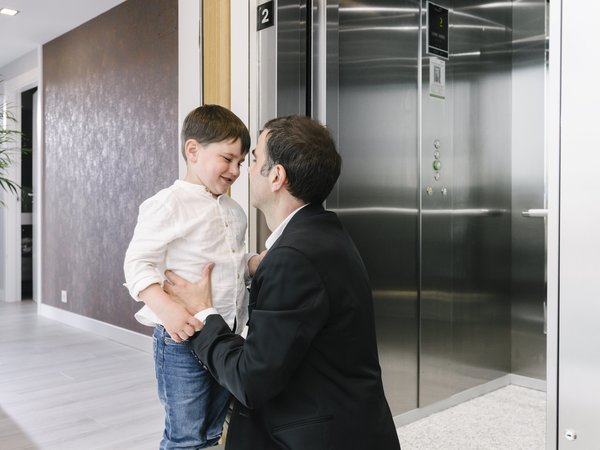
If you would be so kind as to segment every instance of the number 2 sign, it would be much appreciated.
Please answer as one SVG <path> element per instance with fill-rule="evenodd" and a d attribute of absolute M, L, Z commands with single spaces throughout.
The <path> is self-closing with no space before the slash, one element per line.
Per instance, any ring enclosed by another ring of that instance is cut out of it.
<path fill-rule="evenodd" d="M 257 31 L 267 28 L 274 25 L 274 1 L 270 1 L 257 6 Z"/>

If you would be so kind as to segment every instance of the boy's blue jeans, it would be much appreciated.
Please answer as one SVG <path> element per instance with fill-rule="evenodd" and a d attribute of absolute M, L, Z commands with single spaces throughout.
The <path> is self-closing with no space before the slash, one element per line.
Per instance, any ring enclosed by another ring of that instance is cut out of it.
<path fill-rule="evenodd" d="M 216 445 L 222 433 L 222 429 L 231 396 L 228 391 L 217 383 L 209 372 L 205 370 L 185 342 L 177 343 L 171 339 L 164 327 L 156 325 L 153 337 L 154 356 L 159 398 L 165 409 L 165 428 L 160 446 L 160 450 L 184 449 L 189 450 L 210 447 Z"/>

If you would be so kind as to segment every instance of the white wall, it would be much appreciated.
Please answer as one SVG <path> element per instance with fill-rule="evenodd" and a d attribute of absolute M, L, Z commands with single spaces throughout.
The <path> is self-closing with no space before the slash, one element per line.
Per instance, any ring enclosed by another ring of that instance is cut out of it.
<path fill-rule="evenodd" d="M 201 15 L 201 1 L 179 0 L 178 5 L 178 75 L 179 91 L 178 95 L 179 111 L 179 130 L 181 130 L 186 115 L 193 109 L 200 106 L 202 100 L 201 93 L 202 82 L 200 33 Z M 179 158 L 179 177 L 184 178 L 186 171 L 186 164 L 180 150 L 183 143 L 179 142 L 178 150 Z"/>
<path fill-rule="evenodd" d="M 0 199 L 6 205 L 0 209 L 0 300 L 9 302 L 20 301 L 21 297 L 21 222 L 20 203 L 15 196 L 0 190 Z M 3 101 L 6 101 L 17 120 L 17 129 L 19 129 L 21 104 L 21 92 L 36 86 L 39 80 L 38 50 L 29 53 L 0 69 L 0 77 L 3 81 L 0 85 Z M 8 177 L 20 184 L 20 172 L 19 159 L 15 157 L 15 164 L 8 170 Z M 14 143 L 17 147 L 20 142 Z"/>
<path fill-rule="evenodd" d="M 231 0 L 230 12 L 231 46 L 230 50 L 231 64 L 231 109 L 250 129 L 249 102 L 249 31 L 248 24 L 249 4 L 248 0 Z M 249 158 L 247 158 L 246 163 L 242 166 L 239 178 L 232 187 L 231 192 L 232 198 L 240 204 L 249 218 L 249 199 L 248 170 Z M 254 147 L 255 136 L 251 135 Z"/>
<path fill-rule="evenodd" d="M 200 41 L 201 1 L 179 0 L 179 125 L 180 129 L 188 112 L 202 103 L 202 63 L 202 52 Z M 231 41 L 231 110 L 249 127 L 249 83 L 248 76 L 249 72 L 248 51 L 249 33 L 248 26 L 249 4 L 248 0 L 231 0 L 230 13 Z M 249 160 L 242 167 L 238 180 L 232 187 L 231 192 L 232 198 L 240 204 L 248 216 L 249 211 L 248 176 L 247 171 Z M 184 177 L 186 168 L 185 162 L 180 154 L 179 161 L 179 176 Z"/>
<path fill-rule="evenodd" d="M 7 80 L 18 76 L 30 70 L 37 68 L 38 64 L 38 52 L 39 51 L 35 50 L 30 52 L 18 59 L 0 68 L 0 80 Z"/>

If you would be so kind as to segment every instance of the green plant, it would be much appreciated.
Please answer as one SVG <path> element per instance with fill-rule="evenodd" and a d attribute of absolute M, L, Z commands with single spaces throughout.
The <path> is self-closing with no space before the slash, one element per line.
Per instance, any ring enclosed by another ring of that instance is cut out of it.
<path fill-rule="evenodd" d="M 15 156 L 22 154 L 28 151 L 15 145 L 20 141 L 21 132 L 13 128 L 17 122 L 13 114 L 5 103 L 0 103 L 0 188 L 6 192 L 11 193 L 18 196 L 23 191 L 20 185 L 8 177 L 8 169 L 15 161 Z M 4 205 L 1 201 L 0 205 Z"/>

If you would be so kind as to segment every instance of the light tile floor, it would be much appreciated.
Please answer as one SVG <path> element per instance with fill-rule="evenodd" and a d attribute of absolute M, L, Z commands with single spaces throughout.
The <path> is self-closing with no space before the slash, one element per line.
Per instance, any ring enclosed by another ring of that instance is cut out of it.
<path fill-rule="evenodd" d="M 517 386 L 508 386 L 461 404 L 399 428 L 398 433 L 403 450 L 497 450 L 541 450 L 545 448 L 546 393 Z"/>
<path fill-rule="evenodd" d="M 136 450 L 157 449 L 162 430 L 162 409 L 156 397 L 152 355 L 99 336 L 76 329 L 37 315 L 33 302 L 7 303 L 0 301 L 0 450 L 56 450 L 85 449 Z M 402 427 L 398 431 L 403 450 L 495 450 L 540 450 L 544 449 L 545 393 L 514 386 L 509 386 Z"/>

